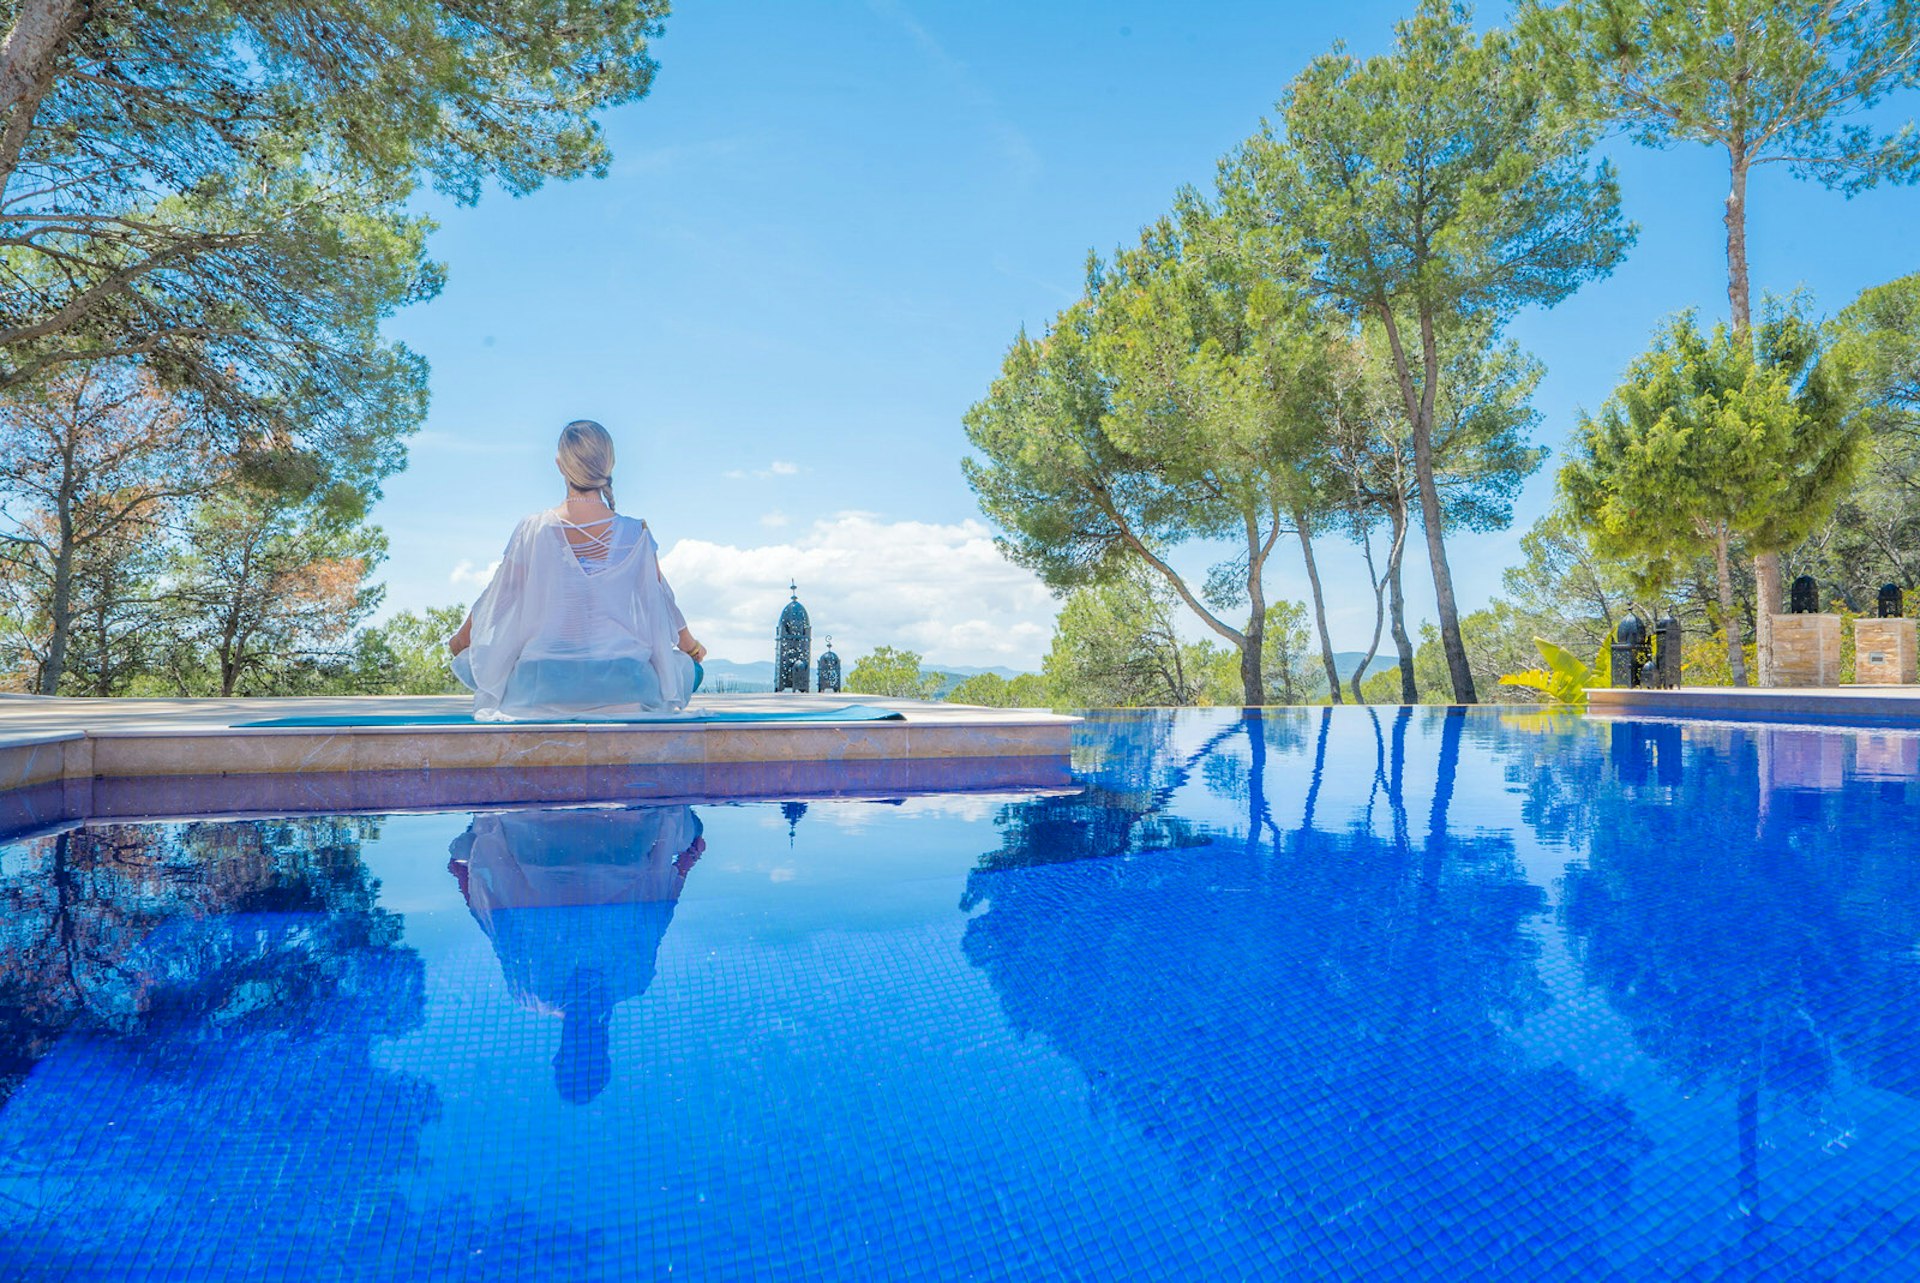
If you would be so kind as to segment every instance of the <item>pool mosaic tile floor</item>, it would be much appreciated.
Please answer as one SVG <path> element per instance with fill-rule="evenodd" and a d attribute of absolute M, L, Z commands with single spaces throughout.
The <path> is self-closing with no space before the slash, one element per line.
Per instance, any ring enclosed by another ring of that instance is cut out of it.
<path fill-rule="evenodd" d="M 1920 1267 L 1920 780 L 1887 770 L 1889 733 L 1345 709 L 1113 716 L 1078 729 L 1074 794 L 657 805 L 84 826 L 0 846 L 0 1280 L 687 1279 L 1912 1280 Z"/>

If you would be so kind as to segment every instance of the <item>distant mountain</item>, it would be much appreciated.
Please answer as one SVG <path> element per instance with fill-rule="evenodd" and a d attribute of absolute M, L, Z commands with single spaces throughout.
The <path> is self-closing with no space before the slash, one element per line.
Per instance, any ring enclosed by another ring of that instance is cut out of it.
<path fill-rule="evenodd" d="M 743 693 L 768 692 L 773 689 L 774 667 L 771 661 L 740 662 L 710 657 L 702 663 L 706 673 L 703 689 L 710 692 L 722 690 Z M 990 671 L 1008 680 L 1020 675 L 1022 671 L 1003 667 L 980 668 L 963 666 L 941 665 L 924 667 L 924 671 L 942 677 L 939 693 L 942 697 L 968 677 Z M 843 663 L 850 669 L 852 661 L 843 657 Z"/>
<path fill-rule="evenodd" d="M 1326 680 L 1323 666 L 1316 653 L 1307 660 L 1304 674 L 1305 690 L 1310 696 L 1323 697 L 1326 692 Z M 1335 667 L 1344 689 L 1349 688 L 1352 677 L 1366 657 L 1365 652 L 1344 651 L 1334 653 Z M 1376 655 L 1367 669 L 1367 679 L 1398 669 L 1397 658 L 1390 652 Z"/>
<path fill-rule="evenodd" d="M 726 691 L 745 693 L 770 692 L 773 687 L 774 671 L 772 661 L 759 661 L 744 663 L 710 657 L 702 662 L 705 673 L 702 689 L 709 692 Z"/>
<path fill-rule="evenodd" d="M 1366 658 L 1365 652 L 1348 651 L 1334 653 L 1335 667 L 1343 682 L 1348 682 Z M 1398 668 L 1397 658 L 1391 653 L 1375 654 L 1366 676 L 1371 677 Z"/>

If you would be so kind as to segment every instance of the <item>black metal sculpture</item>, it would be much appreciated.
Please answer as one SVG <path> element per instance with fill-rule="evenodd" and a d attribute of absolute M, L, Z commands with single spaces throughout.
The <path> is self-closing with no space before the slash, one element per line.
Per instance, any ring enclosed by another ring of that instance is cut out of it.
<path fill-rule="evenodd" d="M 1877 615 L 1881 618 L 1900 618 L 1904 613 L 1904 601 L 1902 589 L 1896 583 L 1886 583 L 1879 588 L 1877 598 Z"/>
<path fill-rule="evenodd" d="M 776 693 L 787 691 L 805 693 L 809 690 L 811 633 L 809 615 L 797 599 L 797 585 L 790 583 L 791 600 L 782 611 L 775 629 L 776 652 L 774 689 Z"/>
<path fill-rule="evenodd" d="M 839 693 L 841 689 L 841 665 L 839 657 L 832 649 L 832 636 L 827 636 L 827 648 L 818 659 L 816 689 L 820 693 Z"/>
<path fill-rule="evenodd" d="M 1790 614 L 1807 614 L 1819 612 L 1819 600 L 1816 582 L 1811 576 L 1803 575 L 1793 581 L 1790 596 Z"/>

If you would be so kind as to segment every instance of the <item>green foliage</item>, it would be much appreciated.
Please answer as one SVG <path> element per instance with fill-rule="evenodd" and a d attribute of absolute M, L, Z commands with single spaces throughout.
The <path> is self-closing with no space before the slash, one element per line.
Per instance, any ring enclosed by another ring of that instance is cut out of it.
<path fill-rule="evenodd" d="M 1910 126 L 1888 135 L 1858 121 L 1861 112 L 1920 74 L 1920 11 L 1900 0 L 1837 4 L 1829 0 L 1721 0 L 1704 6 L 1693 0 L 1579 0 L 1554 6 L 1530 0 L 1521 6 L 1519 27 L 1562 99 L 1590 118 L 1622 125 L 1638 143 L 1665 147 L 1677 142 L 1706 143 L 1734 151 L 1745 165 L 1784 162 L 1797 174 L 1853 194 L 1883 180 L 1910 181 L 1920 172 L 1920 138 Z"/>
<path fill-rule="evenodd" d="M 1266 680 L 1266 693 L 1270 701 L 1288 705 L 1302 703 L 1309 684 L 1307 666 L 1312 658 L 1307 608 L 1300 603 L 1282 600 L 1269 605 L 1266 616 L 1263 662 Z"/>
<path fill-rule="evenodd" d="M 965 417 L 968 440 L 980 455 L 962 466 L 986 513 L 1000 528 L 1002 550 L 1058 591 L 1112 582 L 1133 566 L 1149 567 L 1219 637 L 1245 654 L 1259 651 L 1263 571 L 1282 528 L 1313 527 L 1327 507 L 1319 478 L 1318 399 L 1324 396 L 1325 336 L 1319 319 L 1289 279 L 1298 273 L 1271 236 L 1239 229 L 1185 192 L 1177 209 L 1110 264 L 1090 263 L 1088 290 L 1039 341 L 1022 334 L 1006 356 L 999 379 Z M 1201 538 L 1231 538 L 1236 549 L 1196 593 L 1166 561 L 1170 548 Z M 1246 699 L 1261 700 L 1258 662 L 1246 671 Z M 1248 622 L 1236 628 L 1222 614 L 1245 604 Z"/>
<path fill-rule="evenodd" d="M 942 682 L 940 674 L 923 672 L 921 654 L 910 650 L 880 646 L 855 661 L 844 682 L 845 691 L 910 699 L 929 700 L 937 698 Z"/>
<path fill-rule="evenodd" d="M 287 0 L 243 4 L 183 4 L 159 0 L 83 5 L 57 0 L 9 5 L 11 30 L 0 46 L 0 265 L 10 285 L 0 296 L 0 388 L 19 387 L 56 368 L 113 354 L 139 353 L 166 385 L 191 398 L 225 449 L 300 449 L 354 487 L 369 487 L 402 463 L 400 442 L 426 411 L 425 362 L 379 333 L 385 315 L 439 291 L 443 270 L 425 256 L 431 222 L 412 206 L 421 179 L 466 202 L 493 181 L 518 194 L 552 179 L 604 172 L 608 153 L 590 114 L 645 94 L 655 70 L 646 46 L 666 9 L 662 0 L 618 0 L 586 7 L 571 0 L 398 0 L 366 5 L 316 5 Z"/>
<path fill-rule="evenodd" d="M 1521 563 L 1502 572 L 1504 592 L 1519 613 L 1541 623 L 1537 631 L 1573 640 L 1584 653 L 1604 646 L 1620 616 L 1636 601 L 1636 583 L 1618 558 L 1597 555 L 1585 534 L 1573 525 L 1563 508 L 1557 508 L 1536 522 L 1520 539 Z"/>
<path fill-rule="evenodd" d="M 1554 702 L 1574 706 L 1584 706 L 1587 701 L 1587 689 L 1597 683 L 1595 671 L 1568 651 L 1537 636 L 1534 641 L 1545 663 L 1545 667 L 1502 676 L 1499 680 L 1501 685 L 1535 691 L 1546 696 Z"/>
<path fill-rule="evenodd" d="M 209 486 L 211 465 L 201 422 L 159 392 L 152 377 L 125 361 L 65 370 L 7 396 L 0 405 L 0 511 L 0 611 L 9 621 L 40 693 L 115 694 L 127 670 L 138 665 L 152 632 L 151 598 L 169 525 L 176 521 L 185 500 Z"/>
<path fill-rule="evenodd" d="M 324 491 L 303 499 L 238 483 L 197 503 L 169 574 L 169 674 L 183 693 L 231 695 L 294 694 L 323 689 L 329 674 L 346 664 L 355 643 L 353 626 L 376 608 L 385 590 L 366 579 L 385 554 L 385 535 L 328 505 Z"/>
<path fill-rule="evenodd" d="M 1397 25 L 1394 52 L 1362 61 L 1339 51 L 1319 58 L 1294 82 L 1281 102 L 1281 114 L 1222 168 L 1226 206 L 1248 222 L 1298 240 L 1312 263 L 1315 293 L 1355 317 L 1371 317 L 1385 329 L 1415 449 L 1416 475 L 1450 677 L 1467 703 L 1476 697 L 1443 546 L 1445 518 L 1432 463 L 1443 336 L 1474 317 L 1496 328 L 1523 305 L 1553 305 L 1619 261 L 1633 235 L 1620 218 L 1617 188 L 1609 168 L 1589 169 L 1586 134 L 1543 109 L 1537 70 L 1509 36 L 1498 31 L 1476 38 L 1460 9 L 1444 0 L 1424 0 L 1415 16 Z"/>
<path fill-rule="evenodd" d="M 1075 590 L 1066 598 L 1043 670 L 1052 706 L 1074 708 L 1187 705 L 1232 701 L 1240 685 L 1236 654 L 1211 643 L 1182 641 L 1173 625 L 1178 605 L 1170 589 L 1137 570 L 1109 582 Z"/>
<path fill-rule="evenodd" d="M 1023 673 L 1009 680 L 995 673 L 987 672 L 968 677 L 946 694 L 945 699 L 950 702 L 990 707 L 1047 707 L 1049 702 L 1045 680 L 1039 674 Z"/>
<path fill-rule="evenodd" d="M 1461 622 L 1476 684 L 1496 700 L 1518 702 L 1523 698 L 1516 687 L 1502 684 L 1502 677 L 1537 667 L 1541 657 L 1533 634 L 1533 619 L 1516 609 L 1511 603 L 1496 597 L 1487 607 L 1463 615 Z M 1415 676 L 1422 704 L 1454 704 L 1447 661 L 1436 626 L 1423 622 L 1415 655 Z M 1363 692 L 1370 702 L 1394 703 L 1400 700 L 1399 676 L 1395 671 L 1371 676 L 1363 684 Z"/>
<path fill-rule="evenodd" d="M 366 693 L 407 694 L 461 694 L 465 689 L 452 675 L 447 641 L 460 627 L 466 616 L 465 604 L 428 608 L 425 612 L 401 611 L 377 626 L 364 629 L 356 636 L 348 680 Z"/>
<path fill-rule="evenodd" d="M 1570 516 L 1593 540 L 1598 551 L 1634 562 L 1646 583 L 1656 586 L 1672 578 L 1674 564 L 1711 551 L 1719 568 L 1719 606 L 1732 660 L 1741 654 L 1727 555 L 1735 540 L 1761 552 L 1781 550 L 1803 538 L 1831 512 L 1853 475 L 1863 423 L 1852 407 L 1846 381 L 1820 354 L 1818 333 L 1796 308 L 1776 308 L 1760 324 L 1751 343 L 1724 324 L 1703 337 L 1689 312 L 1669 322 L 1598 415 L 1582 417 L 1573 455 L 1559 475 Z M 1744 683 L 1744 666 L 1733 662 L 1735 681 Z"/>
<path fill-rule="evenodd" d="M 1869 290 L 1834 319 L 1828 331 L 1834 361 L 1851 379 L 1866 429 L 1863 464 L 1856 484 L 1844 495 L 1808 569 L 1864 609 L 1881 583 L 1892 581 L 1911 591 L 1920 587 L 1920 273 Z"/>

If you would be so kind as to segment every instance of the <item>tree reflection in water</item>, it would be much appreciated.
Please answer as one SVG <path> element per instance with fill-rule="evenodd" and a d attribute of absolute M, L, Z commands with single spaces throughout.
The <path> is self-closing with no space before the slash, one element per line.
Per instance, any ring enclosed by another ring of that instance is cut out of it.
<path fill-rule="evenodd" d="M 477 923 L 491 940 L 509 988 L 521 1004 L 562 1017 L 562 1040 L 554 1062 L 556 1091 L 568 1102 L 582 1105 L 598 1096 L 612 1077 L 609 1024 L 616 1004 L 644 993 L 654 979 L 656 956 L 689 872 L 706 848 L 700 820 L 689 806 L 675 805 L 480 814 L 452 845 L 449 866 Z M 788 822 L 796 824 L 805 805 L 788 803 Z"/>
<path fill-rule="evenodd" d="M 427 1083 L 376 1065 L 372 1045 L 418 1025 L 424 1001 L 420 958 L 401 944 L 401 920 L 375 905 L 377 886 L 358 856 L 368 821 L 340 819 L 86 827 L 11 847 L 0 894 L 0 1041 L 14 1098 L 0 1122 L 0 1275 L 114 1274 L 143 1241 L 182 1249 L 211 1247 L 208 1228 L 245 1216 L 249 1242 L 228 1245 L 240 1254 L 378 1239 L 403 1173 L 418 1163 L 419 1133 L 439 1107 Z M 378 1156 L 364 1153 L 367 1117 L 383 1119 Z"/>
<path fill-rule="evenodd" d="M 1003 843 L 968 880 L 967 905 L 988 907 L 968 923 L 965 952 L 990 978 L 1013 1025 L 1044 1036 L 1085 1071 L 1093 1099 L 1169 1151 L 1299 1278 L 1567 1278 L 1604 1274 L 1604 1217 L 1645 1145 L 1622 1100 L 1592 1092 L 1563 1066 L 1528 1067 L 1503 1037 L 1503 1025 L 1541 1002 L 1531 921 L 1544 910 L 1544 894 L 1523 879 L 1509 837 L 1450 830 L 1464 719 L 1458 712 L 1438 719 L 1438 782 L 1423 837 L 1416 843 L 1403 789 L 1411 709 L 1377 731 L 1375 798 L 1388 812 L 1384 835 L 1363 814 L 1332 824 L 1320 806 L 1328 721 L 1315 720 L 1303 826 L 1285 834 L 1274 824 L 1266 791 L 1304 739 L 1298 714 L 1247 713 L 1226 729 L 1247 742 L 1246 769 L 1214 768 L 1207 781 L 1246 803 L 1244 832 L 1203 837 L 1158 812 L 1171 785 L 1195 764 L 1165 757 L 1131 772 L 1132 791 L 1098 783 L 1081 797 L 1016 804 L 1002 818 Z"/>
<path fill-rule="evenodd" d="M 1862 1260 L 1910 1256 L 1911 1277 L 1920 1273 L 1920 1241 L 1908 1209 L 1890 1205 L 1920 1172 L 1909 1163 L 1904 1181 L 1876 1191 L 1869 1182 L 1810 1213 L 1796 1201 L 1808 1191 L 1807 1161 L 1850 1145 L 1862 1086 L 1920 1099 L 1920 864 L 1914 858 L 1912 819 L 1920 802 L 1912 739 L 1867 732 L 1619 723 L 1593 734 L 1565 783 L 1581 793 L 1580 805 L 1551 805 L 1582 859 L 1567 871 L 1563 915 L 1586 974 L 1631 1025 L 1634 1039 L 1683 1092 L 1731 1095 L 1733 1120 L 1712 1177 L 1729 1187 L 1743 1232 L 1695 1267 L 1777 1277 L 1842 1277 Z"/>

